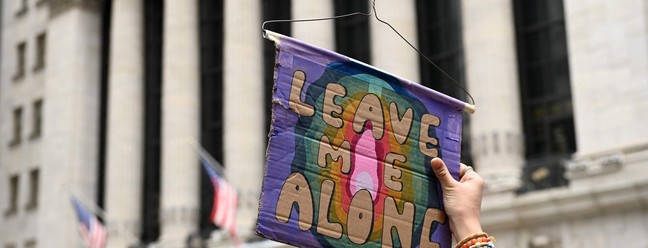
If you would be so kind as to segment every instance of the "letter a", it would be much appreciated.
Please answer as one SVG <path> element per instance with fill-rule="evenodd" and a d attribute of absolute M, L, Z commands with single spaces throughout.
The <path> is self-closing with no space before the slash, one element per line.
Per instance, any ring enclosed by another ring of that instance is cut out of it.
<path fill-rule="evenodd" d="M 384 118 L 382 106 L 380 100 L 376 95 L 372 94 L 366 94 L 360 102 L 355 113 L 353 123 L 353 130 L 357 133 L 362 133 L 365 127 L 366 121 L 370 120 L 372 123 L 372 134 L 375 139 L 379 140 L 383 137 L 384 129 Z"/>
<path fill-rule="evenodd" d="M 294 204 L 296 204 L 299 210 L 298 215 L 299 228 L 304 231 L 305 231 L 311 228 L 313 219 L 313 204 L 312 197 L 309 186 L 304 176 L 299 173 L 292 173 L 286 180 L 281 189 L 276 209 L 276 219 L 281 222 L 287 223 L 289 221 L 291 212 Z"/>

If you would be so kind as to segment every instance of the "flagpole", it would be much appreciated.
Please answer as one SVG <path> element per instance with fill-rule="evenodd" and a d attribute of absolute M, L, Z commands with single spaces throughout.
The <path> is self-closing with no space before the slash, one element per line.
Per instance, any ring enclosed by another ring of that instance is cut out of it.
<path fill-rule="evenodd" d="M 223 165 L 213 158 L 210 153 L 203 148 L 199 143 L 194 140 L 189 140 L 189 144 L 197 151 L 201 159 L 205 159 L 209 167 L 213 168 L 225 181 L 226 177 L 224 173 L 224 169 Z M 233 231 L 231 230 L 227 230 L 231 241 L 235 247 L 241 247 L 242 242 L 238 236 L 236 230 L 236 223 Z M 229 229 L 225 225 L 220 227 L 224 229 Z M 237 194 L 236 189 L 232 187 L 232 190 Z M 226 187 L 231 187 L 230 185 Z M 202 163 L 203 165 L 206 163 Z M 221 224 L 216 224 L 219 225 Z"/>
<path fill-rule="evenodd" d="M 139 238 L 135 235 L 134 231 L 124 226 L 118 226 L 113 224 L 108 221 L 108 212 L 103 209 L 96 204 L 91 200 L 82 194 L 76 194 L 70 193 L 74 199 L 78 199 L 82 203 L 90 208 L 89 210 L 94 214 L 102 218 L 107 227 L 115 227 L 117 231 L 121 234 L 126 234 L 130 240 L 132 244 L 139 243 Z"/>
<path fill-rule="evenodd" d="M 71 193 L 72 197 L 80 200 L 80 202 L 89 207 L 91 212 L 96 215 L 102 218 L 102 219 L 106 219 L 107 217 L 106 211 L 104 210 L 96 204 L 93 201 L 86 197 L 82 194 L 77 194 Z"/>
<path fill-rule="evenodd" d="M 214 168 L 222 177 L 226 178 L 226 175 L 224 174 L 225 170 L 224 166 L 220 163 L 207 151 L 200 144 L 193 140 L 192 140 L 188 142 L 190 143 L 190 145 L 197 151 L 201 158 L 203 158 L 207 160 L 213 169 Z"/>

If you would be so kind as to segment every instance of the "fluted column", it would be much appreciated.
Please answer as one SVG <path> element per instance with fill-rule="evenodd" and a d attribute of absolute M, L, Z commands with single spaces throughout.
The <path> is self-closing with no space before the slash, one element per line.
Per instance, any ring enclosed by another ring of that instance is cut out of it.
<path fill-rule="evenodd" d="M 85 1 L 58 0 L 49 2 L 50 16 L 47 25 L 47 47 L 44 97 L 43 138 L 41 180 L 39 202 L 40 214 L 36 220 L 38 247 L 78 247 L 82 244 L 78 233 L 79 227 L 75 212 L 70 201 L 71 194 L 86 201 L 95 201 L 97 194 L 100 80 L 101 11 L 100 6 L 101 1 Z"/>
<path fill-rule="evenodd" d="M 197 152 L 192 146 L 192 142 L 197 142 L 199 138 L 200 105 L 199 82 L 199 40 L 198 5 L 197 1 L 186 1 L 166 0 L 164 4 L 163 53 L 162 120 L 162 129 L 161 210 L 161 229 L 160 244 L 165 247 L 183 247 L 187 237 L 197 231 L 199 210 L 199 192 L 200 170 Z"/>
<path fill-rule="evenodd" d="M 264 124 L 263 82 L 262 59 L 262 39 L 259 27 L 261 12 L 260 0 L 225 0 L 224 57 L 224 99 L 225 103 L 224 116 L 224 131 L 225 157 L 224 163 L 226 176 L 239 193 L 239 205 L 237 219 L 238 229 L 243 239 L 253 236 L 253 232 L 257 215 L 259 195 L 263 171 L 266 133 L 267 128 Z"/>
<path fill-rule="evenodd" d="M 477 101 L 477 112 L 472 116 L 471 129 L 473 144 L 473 158 L 476 166 L 486 180 L 487 188 L 490 192 L 499 191 L 509 191 L 515 189 L 519 186 L 521 169 L 524 162 L 524 144 L 522 140 L 522 130 L 519 89 L 513 14 L 512 0 L 462 0 L 462 8 L 463 32 L 467 83 L 471 93 Z"/>
<path fill-rule="evenodd" d="M 335 50 L 334 27 L 334 21 L 321 21 L 317 22 L 295 22 L 291 24 L 292 33 L 293 37 L 323 48 L 331 50 Z M 315 1 L 309 0 L 292 0 L 292 19 L 304 19 L 326 17 L 334 16 L 333 6 L 333 0 L 319 0 Z"/>
<path fill-rule="evenodd" d="M 110 38 L 110 55 L 108 105 L 106 184 L 106 200 L 107 224 L 109 232 L 108 247 L 121 248 L 136 244 L 139 236 L 142 194 L 143 136 L 143 92 L 144 88 L 143 53 L 143 0 L 112 0 L 112 8 Z"/>
<path fill-rule="evenodd" d="M 373 15 L 369 21 L 371 38 L 371 62 L 374 66 L 409 80 L 416 82 L 420 81 L 418 53 L 414 50 L 386 25 L 377 21 Z M 378 17 L 394 26 L 403 36 L 416 47 L 418 42 L 416 17 L 415 0 L 385 0 L 376 2 L 376 8 Z M 372 1 L 370 0 L 369 6 L 372 7 Z"/>

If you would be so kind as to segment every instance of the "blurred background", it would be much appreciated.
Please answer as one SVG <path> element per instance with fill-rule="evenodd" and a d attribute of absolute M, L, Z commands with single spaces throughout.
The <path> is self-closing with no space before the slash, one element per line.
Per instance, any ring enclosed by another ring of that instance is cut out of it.
<path fill-rule="evenodd" d="M 226 176 L 239 193 L 238 231 L 246 247 L 279 247 L 254 235 L 270 118 L 271 95 L 275 47 L 261 36 L 262 20 L 324 17 L 355 12 L 370 12 L 371 1 L 359 0 L 1 0 L 0 93 L 0 248 L 83 247 L 77 220 L 69 199 L 74 195 L 103 220 L 109 233 L 108 247 L 232 247 L 231 239 L 208 220 L 213 199 L 210 182 L 199 166 L 197 149 L 200 145 L 224 165 Z M 648 2 L 641 0 L 377 0 L 377 12 L 453 78 L 468 89 L 476 101 L 477 112 L 464 118 L 462 161 L 473 165 L 486 180 L 486 193 L 482 208 L 483 229 L 496 237 L 498 247 L 648 247 L 648 153 Z M 333 21 L 269 24 L 266 28 L 346 55 L 468 102 L 467 95 L 384 25 L 370 17 L 357 16 Z"/>

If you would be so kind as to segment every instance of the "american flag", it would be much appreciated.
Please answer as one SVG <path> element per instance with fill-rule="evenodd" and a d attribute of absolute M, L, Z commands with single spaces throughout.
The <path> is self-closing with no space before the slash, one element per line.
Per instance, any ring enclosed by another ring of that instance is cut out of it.
<path fill-rule="evenodd" d="M 76 199 L 72 197 L 72 203 L 76 211 L 78 219 L 80 223 L 80 234 L 84 240 L 85 246 L 88 248 L 104 248 L 106 244 L 107 238 L 107 233 L 104 227 L 94 214 L 90 212 Z"/>
<path fill-rule="evenodd" d="M 229 184 L 225 180 L 214 168 L 206 154 L 200 154 L 200 158 L 202 166 L 210 178 L 214 189 L 214 196 L 212 210 L 210 216 L 210 221 L 216 225 L 228 231 L 236 243 L 239 242 L 236 227 L 236 221 L 235 221 L 237 206 L 237 198 L 238 198 L 236 190 Z"/>

